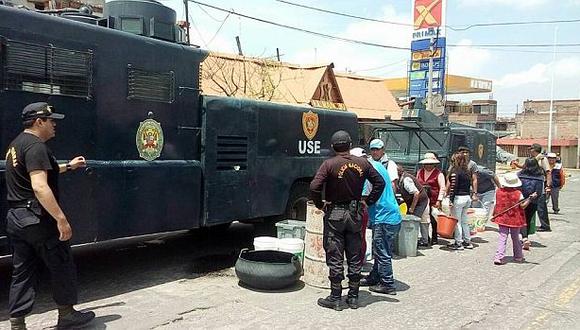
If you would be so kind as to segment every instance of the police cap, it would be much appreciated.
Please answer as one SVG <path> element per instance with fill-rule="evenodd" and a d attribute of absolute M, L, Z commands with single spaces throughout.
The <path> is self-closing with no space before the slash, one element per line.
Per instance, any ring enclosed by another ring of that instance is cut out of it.
<path fill-rule="evenodd" d="M 23 109 L 22 114 L 22 121 L 26 121 L 38 118 L 64 119 L 65 116 L 62 114 L 52 112 L 52 108 L 47 102 L 37 102 L 29 104 Z"/>
<path fill-rule="evenodd" d="M 350 136 L 349 133 L 343 130 L 339 130 L 334 133 L 331 138 L 331 144 L 335 146 L 338 145 L 347 145 L 351 144 L 352 141 Z"/>

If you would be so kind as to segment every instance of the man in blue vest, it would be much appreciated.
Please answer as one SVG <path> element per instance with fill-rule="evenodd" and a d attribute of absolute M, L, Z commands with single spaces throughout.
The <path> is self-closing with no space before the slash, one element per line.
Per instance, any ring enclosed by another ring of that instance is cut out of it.
<path fill-rule="evenodd" d="M 369 290 L 374 292 L 392 295 L 396 295 L 396 291 L 392 266 L 393 244 L 395 236 L 399 231 L 402 219 L 392 186 L 387 183 L 380 197 L 376 203 L 368 207 L 369 221 L 373 231 L 373 251 L 374 263 L 373 268 L 369 275 L 360 282 L 360 286 L 370 286 Z M 386 168 L 381 162 L 369 159 L 369 161 L 386 182 L 392 182 Z"/>

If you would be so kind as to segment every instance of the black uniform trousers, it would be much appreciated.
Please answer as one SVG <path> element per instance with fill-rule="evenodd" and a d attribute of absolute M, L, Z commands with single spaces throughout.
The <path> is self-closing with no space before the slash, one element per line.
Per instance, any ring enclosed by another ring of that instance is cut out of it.
<path fill-rule="evenodd" d="M 362 238 L 361 234 L 362 226 L 362 215 L 363 211 L 361 203 L 353 200 L 353 202 L 339 205 L 335 204 L 329 206 L 324 217 L 324 230 L 323 235 L 324 247 L 326 255 L 326 262 L 329 269 L 329 280 L 333 283 L 341 282 L 344 278 L 344 255 L 346 252 L 346 256 L 348 267 L 348 271 L 347 275 L 350 281 L 355 282 L 361 280 L 362 258 Z"/>
<path fill-rule="evenodd" d="M 39 274 L 43 265 L 48 269 L 51 278 L 53 298 L 58 305 L 73 305 L 77 303 L 77 287 L 76 268 L 69 243 L 60 241 L 55 221 L 49 216 L 38 217 L 31 211 L 25 208 L 13 208 L 8 210 L 7 221 L 7 232 L 11 243 L 13 259 L 13 269 L 9 297 L 9 312 L 11 317 L 19 317 L 24 316 L 31 312 L 40 278 Z"/>

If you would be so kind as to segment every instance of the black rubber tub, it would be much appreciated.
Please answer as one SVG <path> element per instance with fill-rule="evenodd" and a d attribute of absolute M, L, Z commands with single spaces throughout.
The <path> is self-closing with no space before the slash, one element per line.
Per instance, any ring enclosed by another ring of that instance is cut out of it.
<path fill-rule="evenodd" d="M 290 286 L 297 282 L 301 275 L 302 270 L 300 260 L 293 254 L 280 251 L 269 251 L 271 250 L 257 251 L 244 249 L 241 252 L 235 266 L 236 275 L 242 283 L 250 287 L 258 289 L 273 290 L 285 288 Z"/>

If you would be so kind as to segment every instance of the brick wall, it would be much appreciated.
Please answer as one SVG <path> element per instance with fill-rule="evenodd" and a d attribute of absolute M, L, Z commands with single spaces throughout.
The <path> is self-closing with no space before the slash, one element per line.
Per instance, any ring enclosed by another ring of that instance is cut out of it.
<path fill-rule="evenodd" d="M 549 122 L 549 114 L 543 113 L 524 113 L 516 116 L 516 134 L 523 138 L 548 138 Z M 578 138 L 578 113 L 577 110 L 573 112 L 557 112 L 553 114 L 553 138 Z"/>
<path fill-rule="evenodd" d="M 475 127 L 477 123 L 487 123 L 492 122 L 493 124 L 496 120 L 496 116 L 492 114 L 490 115 L 486 115 L 467 113 L 449 113 L 449 122 L 459 123 Z"/>
<path fill-rule="evenodd" d="M 569 113 L 576 113 L 580 108 L 580 100 L 554 100 L 554 112 Z M 526 112 L 543 113 L 549 113 L 550 107 L 550 100 L 543 100 L 541 101 L 524 101 L 524 109 Z"/>

